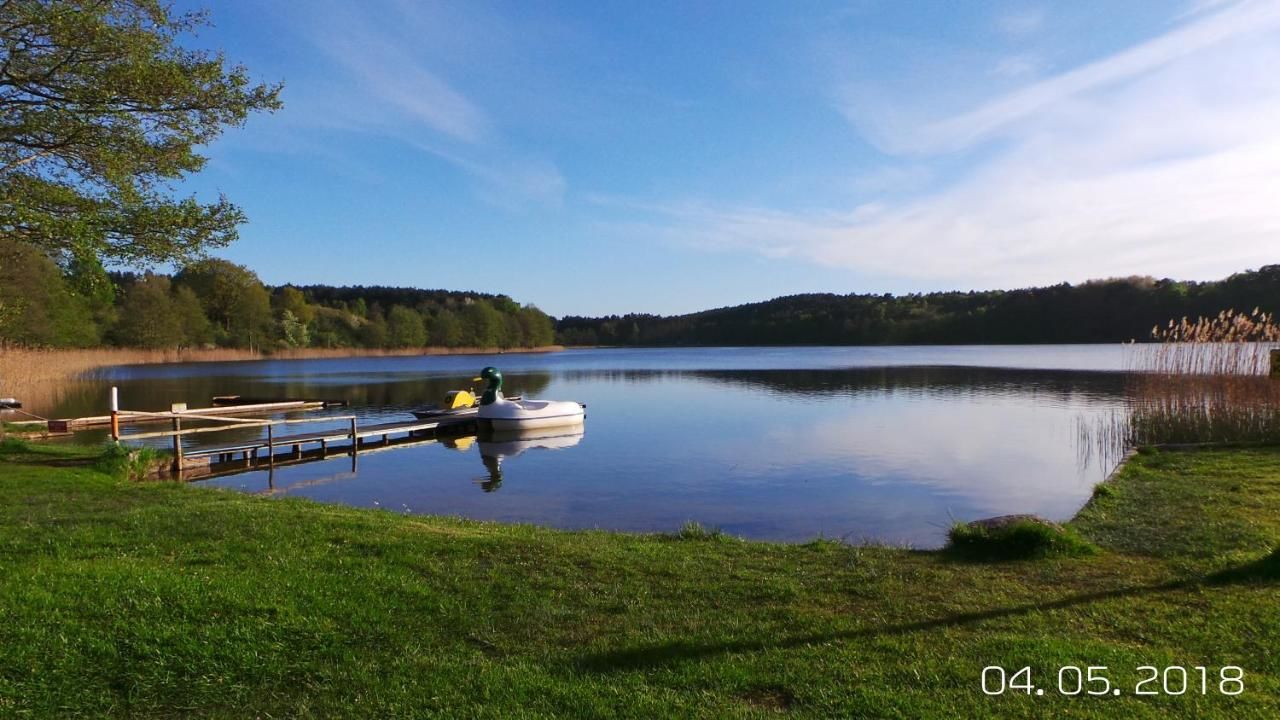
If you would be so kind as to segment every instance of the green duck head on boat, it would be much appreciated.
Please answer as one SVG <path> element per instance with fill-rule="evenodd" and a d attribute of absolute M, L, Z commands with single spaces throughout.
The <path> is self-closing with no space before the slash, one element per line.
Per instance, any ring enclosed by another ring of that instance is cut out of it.
<path fill-rule="evenodd" d="M 488 405 L 497 401 L 503 382 L 503 377 L 501 372 L 496 367 L 488 366 L 481 371 L 480 376 L 473 379 L 474 382 L 486 382 L 487 384 L 480 401 L 480 405 Z"/>

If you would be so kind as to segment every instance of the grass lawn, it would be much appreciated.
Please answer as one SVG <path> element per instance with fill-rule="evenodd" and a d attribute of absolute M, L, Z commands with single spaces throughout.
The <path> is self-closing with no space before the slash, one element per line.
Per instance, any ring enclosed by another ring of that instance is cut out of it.
<path fill-rule="evenodd" d="M 746 542 L 694 532 L 671 537 L 572 532 L 355 509 L 298 500 L 272 500 L 176 484 L 123 482 L 91 465 L 93 451 L 9 443 L 0 447 L 0 717 L 204 716 L 227 717 L 690 717 L 1179 717 L 1276 718 L 1280 706 L 1280 448 L 1140 453 L 1069 525 L 1097 552 L 1031 560 L 979 562 L 949 553 L 818 543 L 800 546 Z M 1100 666 L 1121 695 L 1063 697 L 1056 687 L 1059 666 Z M 1182 696 L 1135 696 L 1143 665 L 1187 667 L 1191 689 Z M 979 689 L 984 666 L 1031 669 L 1043 697 L 1012 690 L 991 698 Z M 1235 697 L 1221 695 L 1219 667 L 1243 667 L 1245 691 Z M 1209 693 L 1202 695 L 1196 666 L 1207 666 Z"/>

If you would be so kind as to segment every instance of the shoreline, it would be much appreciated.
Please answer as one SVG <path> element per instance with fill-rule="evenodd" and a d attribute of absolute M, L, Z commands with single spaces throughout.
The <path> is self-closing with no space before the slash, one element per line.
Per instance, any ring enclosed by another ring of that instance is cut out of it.
<path fill-rule="evenodd" d="M 1189 708 L 1136 693 L 1146 665 L 1181 666 L 1208 655 L 1213 689 L 1224 665 L 1244 668 L 1242 693 L 1197 693 L 1193 710 L 1201 717 L 1262 716 L 1280 694 L 1276 664 L 1257 632 L 1272 619 L 1280 532 L 1280 447 L 1140 453 L 1131 456 L 1067 524 L 1098 548 L 1094 554 L 980 562 L 949 553 L 819 540 L 803 544 L 740 540 L 692 525 L 670 534 L 572 530 L 248 496 L 222 489 L 124 481 L 108 472 L 96 448 L 0 445 L 2 531 L 13 557 L 3 600 L 11 654 L 0 656 L 0 704 L 35 715 L 102 715 L 126 702 L 135 714 L 223 715 L 229 707 L 273 715 L 539 714 L 581 718 L 629 711 L 638 716 L 753 716 L 782 707 L 804 717 L 1027 715 L 1079 712 L 1086 717 L 1125 718 Z M 1059 668 L 1096 661 L 1119 694 L 1086 706 L 1054 684 Z M 984 693 L 985 666 L 1024 668 L 1049 692 L 1038 698 L 1014 690 Z M 110 655 L 79 650 L 98 647 L 139 649 Z"/>
<path fill-rule="evenodd" d="M 33 410 L 53 404 L 65 389 L 79 382 L 92 379 L 95 372 L 114 366 L 220 362 L 249 362 L 267 360 L 337 359 L 344 358 L 553 353 L 563 351 L 565 346 L 554 345 L 525 348 L 481 348 L 471 347 L 449 348 L 438 347 L 403 349 L 343 348 L 310 348 L 288 349 L 269 353 L 234 348 L 194 349 L 146 349 L 128 348 L 44 349 L 0 345 L 0 397 L 17 397 L 29 409 Z"/>

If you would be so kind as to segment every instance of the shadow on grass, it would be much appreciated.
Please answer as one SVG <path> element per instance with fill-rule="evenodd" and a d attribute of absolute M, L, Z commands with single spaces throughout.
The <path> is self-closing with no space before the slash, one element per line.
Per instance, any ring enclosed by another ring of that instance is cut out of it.
<path fill-rule="evenodd" d="M 803 635 L 767 640 L 709 643 L 682 641 L 594 654 L 582 657 L 575 664 L 579 671 L 603 673 L 654 668 L 726 654 L 792 648 L 835 641 L 904 634 L 935 629 L 965 626 L 996 619 L 1014 617 L 1042 611 L 1071 608 L 1101 601 L 1188 589 L 1202 585 L 1267 584 L 1280 582 L 1280 548 L 1269 555 L 1251 563 L 1205 575 L 1181 580 L 1073 595 L 1053 601 L 956 614 L 940 618 L 836 632 Z"/>

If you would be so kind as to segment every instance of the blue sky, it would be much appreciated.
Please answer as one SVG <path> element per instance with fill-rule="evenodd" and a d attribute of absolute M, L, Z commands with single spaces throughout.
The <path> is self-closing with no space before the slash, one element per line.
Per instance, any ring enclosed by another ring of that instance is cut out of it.
<path fill-rule="evenodd" d="M 213 23 L 194 44 L 220 48 L 262 80 L 283 80 L 285 109 L 231 130 L 207 150 L 212 162 L 188 187 L 202 196 L 223 191 L 249 214 L 238 243 L 216 254 L 251 266 L 269 283 L 385 284 L 501 292 L 557 315 L 689 311 L 801 292 L 895 292 L 1018 287 L 1138 273 L 1207 280 L 1280 260 L 1280 4 L 1274 0 L 979 2 L 856 0 L 841 2 L 482 2 L 225 0 L 208 5 Z"/>

